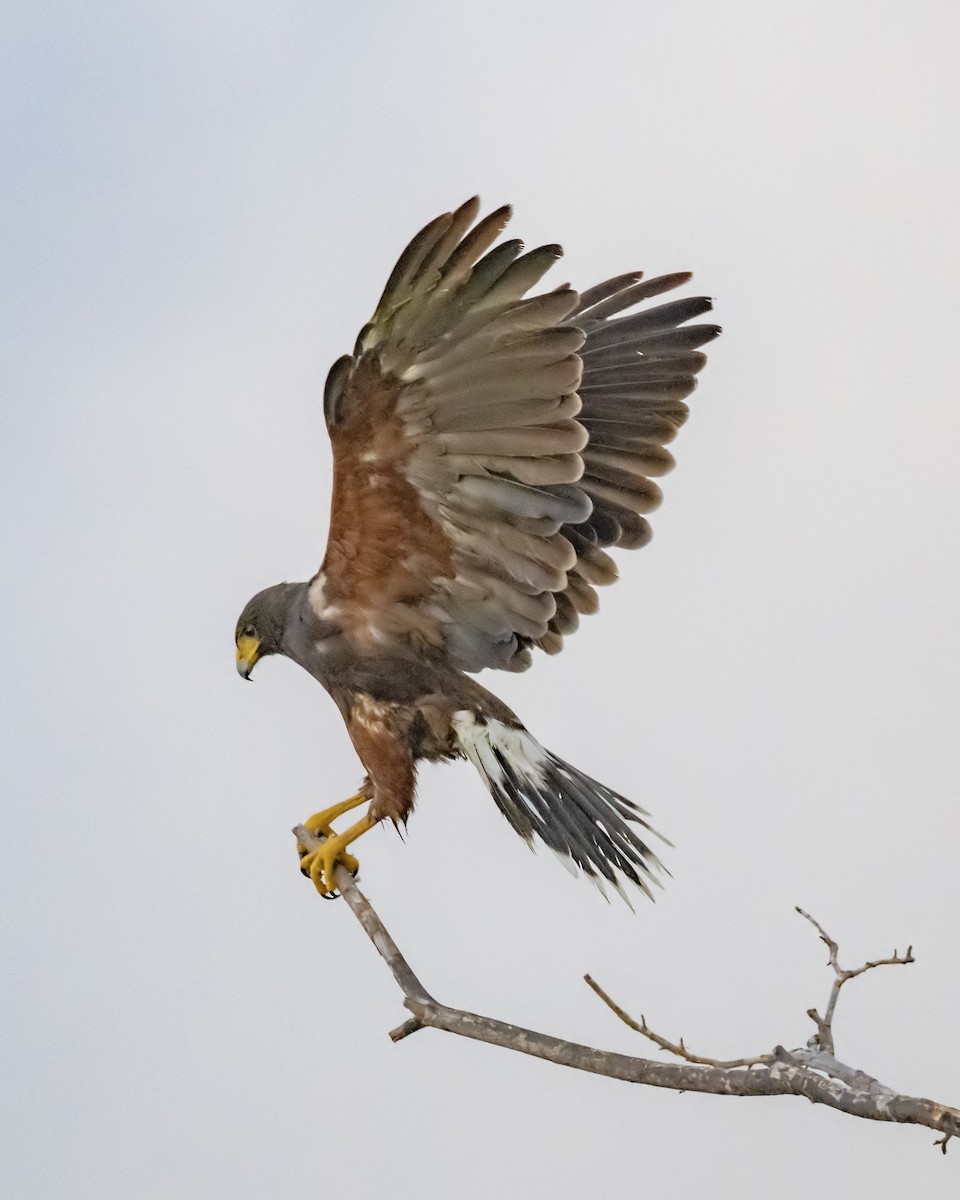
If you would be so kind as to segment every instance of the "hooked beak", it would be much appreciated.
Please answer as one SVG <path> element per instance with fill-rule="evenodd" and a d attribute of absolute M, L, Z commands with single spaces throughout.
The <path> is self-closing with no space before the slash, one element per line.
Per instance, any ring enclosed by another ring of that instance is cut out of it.
<path fill-rule="evenodd" d="M 249 680 L 254 666 L 258 660 L 260 643 L 257 638 L 242 634 L 237 640 L 236 647 L 236 663 L 237 671 L 243 679 Z"/>

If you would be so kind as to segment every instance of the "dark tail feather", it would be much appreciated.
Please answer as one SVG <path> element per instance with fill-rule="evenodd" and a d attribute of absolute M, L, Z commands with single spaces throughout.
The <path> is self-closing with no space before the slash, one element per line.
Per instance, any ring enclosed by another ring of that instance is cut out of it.
<path fill-rule="evenodd" d="M 575 875 L 578 868 L 605 894 L 604 883 L 610 884 L 632 908 L 622 881 L 628 880 L 653 900 L 650 884 L 661 886 L 657 872 L 668 873 L 649 845 L 637 834 L 637 826 L 666 841 L 648 823 L 643 809 L 543 748 L 527 731 L 467 712 L 454 717 L 462 750 L 480 771 L 497 805 L 520 835 L 529 841 L 536 836 L 548 846 Z"/>

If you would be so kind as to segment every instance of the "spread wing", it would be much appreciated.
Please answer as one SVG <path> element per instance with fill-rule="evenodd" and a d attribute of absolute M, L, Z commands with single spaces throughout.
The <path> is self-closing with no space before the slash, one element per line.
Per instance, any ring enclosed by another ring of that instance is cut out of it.
<path fill-rule="evenodd" d="M 561 254 L 560 246 L 544 246 L 523 254 L 521 241 L 506 241 L 491 249 L 511 215 L 504 207 L 476 223 L 477 199 L 427 225 L 402 253 L 371 320 L 360 333 L 353 355 L 339 359 L 328 375 L 323 404 L 334 453 L 334 482 L 330 533 L 323 566 L 311 585 L 311 601 L 320 618 L 335 619 L 359 648 L 399 640 L 434 649 L 459 669 L 526 668 L 533 645 L 555 653 L 583 614 L 597 609 L 596 585 L 612 582 L 617 573 L 607 547 L 640 547 L 650 536 L 645 516 L 661 499 L 653 479 L 674 463 L 666 447 L 687 415 L 685 400 L 706 358 L 695 349 L 718 334 L 716 325 L 685 325 L 712 307 L 704 297 L 673 301 L 623 316 L 616 315 L 685 281 L 685 273 L 642 282 L 639 272 L 617 278 L 579 295 L 566 285 L 532 297 L 526 295 Z"/>

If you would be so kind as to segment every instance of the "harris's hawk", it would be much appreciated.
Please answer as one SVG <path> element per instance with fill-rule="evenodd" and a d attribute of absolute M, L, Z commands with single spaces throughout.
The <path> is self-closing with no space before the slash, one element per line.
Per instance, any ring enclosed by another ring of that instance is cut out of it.
<path fill-rule="evenodd" d="M 687 272 L 643 280 L 641 271 L 624 274 L 580 293 L 566 285 L 528 296 L 562 251 L 556 244 L 524 252 L 520 240 L 497 241 L 512 213 L 506 206 L 478 221 L 477 198 L 427 224 L 403 252 L 355 349 L 332 365 L 324 390 L 324 413 L 335 457 L 329 541 L 321 568 L 309 582 L 278 584 L 252 597 L 236 626 L 237 669 L 245 679 L 264 656 L 284 653 L 323 684 L 339 708 L 367 776 L 357 794 L 304 823 L 327 840 L 301 862 L 322 895 L 333 893 L 335 863 L 357 869 L 347 845 L 385 818 L 404 823 L 414 804 L 417 761 L 465 758 L 473 762 L 510 825 L 529 842 L 538 837 L 570 867 L 619 890 L 627 879 L 647 893 L 660 863 L 637 829 L 650 829 L 642 809 L 542 747 L 509 708 L 469 675 L 485 668 L 524 671 L 537 648 L 554 655 L 598 603 L 597 589 L 618 577 L 609 548 L 637 549 L 651 538 L 646 516 L 662 499 L 655 479 L 674 465 L 667 448 L 689 413 L 685 403 L 706 360 L 699 348 L 719 334 L 718 325 L 693 322 L 711 310 L 709 298 L 693 297 L 639 306 L 689 281 Z M 366 802 L 363 819 L 337 835 L 333 819 Z"/>

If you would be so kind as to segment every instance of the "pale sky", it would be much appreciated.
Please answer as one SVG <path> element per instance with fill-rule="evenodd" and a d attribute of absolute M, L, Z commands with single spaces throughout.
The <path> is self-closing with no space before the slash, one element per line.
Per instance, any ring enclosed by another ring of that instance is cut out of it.
<path fill-rule="evenodd" d="M 476 1200 L 490 1196 L 841 1197 L 956 1197 L 960 1147 L 942 1159 L 929 1131 L 868 1123 L 791 1099 L 734 1100 L 632 1088 L 426 1030 L 394 1047 L 385 1035 L 406 1016 L 394 984 L 343 903 L 322 903 L 297 871 L 290 826 L 353 790 L 361 771 L 336 710 L 316 682 L 284 660 L 262 663 L 250 688 L 233 671 L 233 622 L 253 590 L 316 570 L 328 521 L 330 465 L 319 400 L 328 363 L 351 347 L 404 243 L 427 220 L 479 190 L 487 207 L 514 202 L 513 235 L 567 247 L 550 280 L 585 287 L 623 270 L 694 270 L 725 328 L 693 400 L 650 549 L 620 557 L 622 579 L 563 652 L 525 675 L 485 677 L 544 743 L 645 806 L 674 843 L 666 893 L 633 916 L 521 844 L 467 764 L 425 769 L 406 843 L 380 829 L 359 843 L 363 885 L 426 985 L 449 1003 L 614 1050 L 657 1053 L 613 1018 L 580 980 L 588 970 L 627 1008 L 701 1053 L 727 1057 L 805 1043 L 830 984 L 825 951 L 792 907 L 806 906 L 837 936 L 849 965 L 915 944 L 916 965 L 871 973 L 844 992 L 835 1026 L 840 1057 L 905 1091 L 960 1105 L 960 736 L 960 420 L 955 369 L 960 11 L 954 2 L 547 4 L 128 3 L 5 5 L 0 67 L 4 439 L 0 445 L 6 613 L 0 1194 L 26 1200 L 266 1200 L 336 1194 L 359 1200 Z"/>

